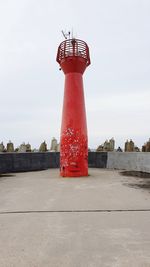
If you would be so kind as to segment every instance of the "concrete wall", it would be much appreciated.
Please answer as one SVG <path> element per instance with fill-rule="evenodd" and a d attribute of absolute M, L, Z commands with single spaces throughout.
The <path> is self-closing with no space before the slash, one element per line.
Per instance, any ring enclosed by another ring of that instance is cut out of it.
<path fill-rule="evenodd" d="M 25 171 L 29 171 L 40 170 L 51 168 L 58 168 L 59 166 L 59 153 L 57 152 L 49 153 L 41 153 L 37 152 L 39 153 L 0 153 L 0 173 Z"/>
<path fill-rule="evenodd" d="M 102 168 L 106 168 L 107 164 L 107 152 L 89 152 L 88 155 L 88 166 L 91 167 Z"/>
<path fill-rule="evenodd" d="M 30 171 L 41 170 L 51 168 L 59 168 L 60 163 L 59 160 L 60 156 L 59 152 L 48 152 L 42 153 L 38 152 L 36 153 L 0 153 L 0 173 L 17 172 L 26 171 Z M 90 167 L 106 168 L 107 160 L 107 153 L 103 152 L 89 152 L 89 156 L 88 161 Z"/>
<path fill-rule="evenodd" d="M 150 152 L 108 152 L 107 164 L 107 168 L 110 169 L 122 169 L 126 170 L 135 171 L 150 172 Z"/>

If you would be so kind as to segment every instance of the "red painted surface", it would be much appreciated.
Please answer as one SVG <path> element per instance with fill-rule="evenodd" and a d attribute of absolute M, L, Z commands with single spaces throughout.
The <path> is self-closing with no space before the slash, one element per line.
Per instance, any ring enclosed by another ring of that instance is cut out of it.
<path fill-rule="evenodd" d="M 75 39 L 70 39 L 72 40 L 67 40 L 61 43 L 58 49 L 57 60 L 61 67 L 65 75 L 65 84 L 64 97 L 62 119 L 61 131 L 60 148 L 60 175 L 64 177 L 73 177 L 88 176 L 88 143 L 87 130 L 86 117 L 84 95 L 82 74 L 83 74 L 86 68 L 90 63 L 89 50 L 85 42 Z"/>

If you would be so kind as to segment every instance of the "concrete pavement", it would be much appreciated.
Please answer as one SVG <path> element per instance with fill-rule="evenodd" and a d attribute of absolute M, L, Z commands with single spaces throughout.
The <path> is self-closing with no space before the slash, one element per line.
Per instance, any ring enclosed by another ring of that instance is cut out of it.
<path fill-rule="evenodd" d="M 45 171 L 25 173 L 16 173 L 9 177 L 0 177 L 0 266 L 9 267 L 45 267 L 49 266 L 68 267 L 88 267 L 111 266 L 115 267 L 119 266 L 144 267 L 150 266 L 150 190 L 149 186 L 140 186 L 148 183 L 150 179 L 123 176 L 117 171 L 112 171 L 104 169 L 89 169 L 90 176 L 85 178 L 60 178 L 58 170 L 50 169 Z"/>

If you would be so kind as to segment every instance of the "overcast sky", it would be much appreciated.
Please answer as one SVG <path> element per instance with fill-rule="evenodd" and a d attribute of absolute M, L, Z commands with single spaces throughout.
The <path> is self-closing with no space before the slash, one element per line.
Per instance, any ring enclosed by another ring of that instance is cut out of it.
<path fill-rule="evenodd" d="M 8 140 L 13 141 L 17 147 L 21 142 L 30 142 L 33 147 L 39 147 L 40 143 L 46 139 L 49 148 L 51 139 L 54 135 L 59 141 L 64 87 L 64 73 L 60 72 L 56 59 L 57 48 L 63 37 L 60 30 L 73 30 L 74 36 L 87 42 L 90 48 L 91 64 L 84 74 L 84 83 L 89 139 L 89 146 L 94 148 L 113 136 L 116 141 L 116 146 L 122 146 L 127 138 L 132 138 L 139 147 L 150 137 L 150 42 L 150 0 L 144 0 L 55 0 L 0 0 L 0 140 L 6 144 Z"/>

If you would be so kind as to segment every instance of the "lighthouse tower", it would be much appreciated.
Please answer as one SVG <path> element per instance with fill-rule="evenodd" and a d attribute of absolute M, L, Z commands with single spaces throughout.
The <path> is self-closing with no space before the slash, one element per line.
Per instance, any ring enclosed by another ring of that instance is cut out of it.
<path fill-rule="evenodd" d="M 62 118 L 61 130 L 60 145 L 60 175 L 64 177 L 73 177 L 88 176 L 88 142 L 87 129 L 86 116 L 84 94 L 83 84 L 83 80 L 82 76 L 86 68 L 90 63 L 89 49 L 87 45 L 84 41 L 77 39 L 73 38 L 71 39 L 67 39 L 60 44 L 58 48 L 57 57 L 57 61 L 60 65 L 60 67 L 63 71 L 65 75 L 65 81 L 64 96 Z"/>

